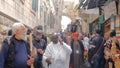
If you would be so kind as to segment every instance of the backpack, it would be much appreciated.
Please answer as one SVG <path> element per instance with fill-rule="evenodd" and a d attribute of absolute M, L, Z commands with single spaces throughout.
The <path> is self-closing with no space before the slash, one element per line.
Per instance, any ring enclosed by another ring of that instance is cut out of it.
<path fill-rule="evenodd" d="M 5 58 L 4 68 L 15 68 L 14 57 L 14 56 L 16 52 L 15 51 L 15 47 L 13 39 L 11 36 L 8 36 L 8 38 L 7 36 L 3 42 L 8 44 L 9 46 L 8 53 L 7 51 L 7 56 Z M 22 42 L 25 42 L 27 50 L 27 53 L 30 54 L 30 52 L 28 44 L 24 41 Z"/>

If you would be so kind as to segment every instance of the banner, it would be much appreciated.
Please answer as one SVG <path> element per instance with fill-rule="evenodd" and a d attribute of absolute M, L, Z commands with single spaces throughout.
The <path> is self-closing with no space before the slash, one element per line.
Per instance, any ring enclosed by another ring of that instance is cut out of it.
<path fill-rule="evenodd" d="M 116 27 L 120 28 L 120 15 L 117 15 L 116 18 Z"/>
<path fill-rule="evenodd" d="M 116 18 L 116 36 L 119 40 L 120 38 L 120 15 L 117 15 Z"/>
<path fill-rule="evenodd" d="M 117 15 L 116 5 L 115 1 L 113 1 L 111 2 L 106 4 L 104 8 L 105 20 L 106 20 L 112 16 L 113 15 Z"/>
<path fill-rule="evenodd" d="M 120 38 L 120 28 L 116 28 L 116 36 L 119 40 Z"/>
<path fill-rule="evenodd" d="M 115 22 L 114 24 L 115 20 L 115 16 L 112 16 L 110 19 L 110 23 L 111 23 L 110 27 L 111 29 L 115 29 Z"/>

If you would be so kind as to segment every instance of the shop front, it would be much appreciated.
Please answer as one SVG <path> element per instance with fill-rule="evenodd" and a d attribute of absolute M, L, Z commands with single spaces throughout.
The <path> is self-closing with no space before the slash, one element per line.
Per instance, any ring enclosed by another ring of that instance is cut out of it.
<path fill-rule="evenodd" d="M 109 31 L 114 29 L 115 31 L 116 29 L 117 36 L 116 36 L 119 40 L 120 38 L 120 2 L 118 2 L 119 0 L 114 1 L 112 0 L 111 1 L 107 1 L 104 7 L 105 23 L 104 21 L 103 25 L 104 23 L 104 29 L 105 33 L 108 33 Z"/>
<path fill-rule="evenodd" d="M 92 34 L 95 29 L 100 29 L 102 32 L 102 37 L 104 34 L 104 28 L 105 18 L 103 13 L 102 15 L 101 15 L 95 20 L 91 23 L 89 25 L 89 32 L 91 33 L 92 31 Z"/>
<path fill-rule="evenodd" d="M 120 38 L 120 15 L 114 15 L 116 16 L 111 16 L 109 19 L 104 22 L 104 30 L 105 32 L 103 33 L 109 33 L 109 31 L 114 29 L 115 31 L 116 29 L 116 36 L 119 40 Z"/>
<path fill-rule="evenodd" d="M 99 27 L 99 18 L 97 18 L 97 19 L 93 21 L 93 22 L 89 24 L 89 33 L 93 33 L 95 30 L 96 29 L 100 28 Z"/>

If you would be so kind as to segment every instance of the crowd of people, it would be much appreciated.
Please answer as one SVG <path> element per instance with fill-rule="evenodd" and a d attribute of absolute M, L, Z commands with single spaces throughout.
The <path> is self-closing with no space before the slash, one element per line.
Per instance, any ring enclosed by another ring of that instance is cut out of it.
<path fill-rule="evenodd" d="M 0 68 L 42 68 L 119 68 L 120 62 L 120 44 L 116 37 L 116 33 L 115 30 L 111 30 L 109 33 L 104 35 L 104 37 L 101 36 L 101 31 L 100 29 L 96 29 L 93 33 L 89 34 L 82 33 L 78 33 L 77 31 L 69 33 L 67 32 L 63 32 L 57 33 L 59 32 L 53 32 L 49 37 L 45 36 L 45 35 L 42 30 L 38 26 L 34 28 L 36 29 L 31 30 L 27 30 L 27 29 L 24 24 L 20 23 L 14 23 L 11 30 L 8 31 L 8 35 L 3 41 L 1 46 L 0 44 Z M 32 50 L 35 49 L 34 55 L 31 53 L 33 53 Z M 32 39 L 29 38 L 30 36 L 31 33 Z M 33 43 L 32 44 L 32 45 L 29 44 Z"/>

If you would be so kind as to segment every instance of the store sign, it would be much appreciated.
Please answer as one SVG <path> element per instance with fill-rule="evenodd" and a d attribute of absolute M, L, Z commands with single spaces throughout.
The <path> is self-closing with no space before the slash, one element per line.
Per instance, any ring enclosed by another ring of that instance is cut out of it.
<path fill-rule="evenodd" d="M 106 20 L 110 17 L 112 16 L 110 15 L 117 15 L 116 5 L 115 1 L 111 1 L 113 2 L 107 3 L 106 4 L 104 8 L 105 20 Z"/>

